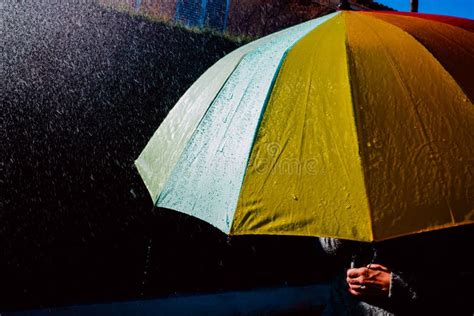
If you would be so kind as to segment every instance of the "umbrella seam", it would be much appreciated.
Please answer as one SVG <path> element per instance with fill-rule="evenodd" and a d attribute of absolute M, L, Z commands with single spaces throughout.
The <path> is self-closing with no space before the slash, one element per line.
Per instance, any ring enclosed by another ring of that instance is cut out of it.
<path fill-rule="evenodd" d="M 339 12 L 335 12 L 332 17 L 314 27 L 309 30 L 284 51 L 279 64 L 276 70 L 266 96 L 262 110 L 259 117 L 251 145 L 250 147 L 249 156 L 247 160 L 245 171 L 243 175 L 242 182 L 239 194 L 237 200 L 236 211 L 234 214 L 234 218 L 235 220 L 235 214 L 237 213 L 237 209 L 247 173 L 250 161 L 260 126 L 262 122 L 269 102 L 272 94 L 273 89 L 279 76 L 281 69 L 282 69 L 288 54 L 294 46 L 295 46 L 305 37 L 319 27 L 324 24 L 331 20 L 335 17 L 341 13 Z M 231 225 L 229 234 L 235 233 L 235 221 L 233 220 Z"/>
<path fill-rule="evenodd" d="M 367 203 L 368 215 L 370 226 L 370 240 L 371 242 L 375 240 L 374 231 L 374 226 L 372 218 L 372 206 L 368 195 L 368 191 L 365 171 L 364 166 L 364 162 L 365 160 L 362 153 L 360 149 L 362 145 L 360 138 L 363 138 L 363 129 L 359 128 L 361 124 L 360 116 L 358 111 L 354 100 L 358 98 L 355 97 L 356 92 L 352 83 L 354 78 L 356 76 L 351 66 L 353 62 L 351 50 L 349 40 L 349 32 L 347 32 L 347 23 L 345 18 L 344 20 L 344 26 L 346 30 L 346 38 L 344 43 L 346 48 L 346 60 L 347 72 L 349 80 L 349 88 L 352 107 L 352 112 L 354 116 L 355 134 L 357 141 L 358 153 L 360 169 L 364 185 L 365 199 Z M 344 14 L 354 14 L 351 12 L 344 12 Z"/>
<path fill-rule="evenodd" d="M 346 31 L 345 37 L 346 57 L 347 70 L 350 95 L 353 113 L 355 126 L 355 134 L 357 139 L 358 149 L 358 153 L 360 165 L 360 170 L 362 177 L 363 181 L 366 200 L 367 203 L 368 215 L 370 226 L 370 241 L 375 241 L 374 230 L 374 225 L 372 217 L 372 210 L 371 203 L 370 199 L 368 195 L 368 190 L 364 165 L 365 160 L 362 153 L 361 148 L 362 144 L 360 138 L 363 138 L 363 129 L 360 129 L 361 125 L 360 116 L 358 112 L 354 101 L 356 92 L 353 88 L 352 82 L 352 78 L 356 76 L 351 66 L 352 62 L 352 57 L 349 40 L 349 35 L 347 31 L 347 24 L 344 18 L 344 23 Z M 345 14 L 352 14 L 349 12 L 345 12 Z M 359 133 L 359 129 L 360 131 L 360 136 Z"/>

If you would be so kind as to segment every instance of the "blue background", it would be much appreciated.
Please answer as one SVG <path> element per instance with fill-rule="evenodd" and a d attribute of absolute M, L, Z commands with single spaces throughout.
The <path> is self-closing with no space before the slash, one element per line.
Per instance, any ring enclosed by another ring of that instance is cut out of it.
<path fill-rule="evenodd" d="M 438 14 L 454 16 L 472 19 L 474 19 L 474 0 L 419 0 L 419 12 L 424 13 Z M 397 10 L 402 11 L 410 11 L 410 0 L 378 0 L 377 2 L 391 7 Z"/>

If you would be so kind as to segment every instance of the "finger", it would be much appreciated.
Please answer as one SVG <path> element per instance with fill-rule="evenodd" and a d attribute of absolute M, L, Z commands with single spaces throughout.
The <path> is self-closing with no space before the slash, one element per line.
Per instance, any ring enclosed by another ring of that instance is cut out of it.
<path fill-rule="evenodd" d="M 367 273 L 361 276 L 362 278 L 362 280 L 376 280 L 378 277 L 382 272 L 381 270 L 375 270 L 369 269 Z"/>
<path fill-rule="evenodd" d="M 358 291 L 354 290 L 350 288 L 347 290 L 353 295 L 357 297 L 363 296 L 364 294 Z"/>
<path fill-rule="evenodd" d="M 346 278 L 346 281 L 348 285 L 363 285 L 380 287 L 381 286 L 380 281 L 375 278 L 373 279 L 368 278 L 361 276 L 357 278 Z"/>
<path fill-rule="evenodd" d="M 346 278 L 346 281 L 349 285 L 354 284 L 360 284 L 360 280 L 357 278 L 348 278 L 350 277 Z"/>
<path fill-rule="evenodd" d="M 346 278 L 346 280 L 348 284 L 363 284 L 365 280 L 366 279 L 362 276 L 355 278 Z"/>
<path fill-rule="evenodd" d="M 374 285 L 378 285 L 378 282 L 375 280 L 364 279 L 364 280 L 359 283 L 359 284 L 364 285 L 368 285 L 372 286 Z"/>
<path fill-rule="evenodd" d="M 353 283 L 353 284 L 366 285 L 374 285 L 379 283 L 375 280 L 367 279 L 361 279 L 357 280 L 357 283 Z"/>
<path fill-rule="evenodd" d="M 349 286 L 354 285 L 359 286 L 363 285 L 373 287 L 379 288 L 382 286 L 379 282 L 378 280 L 368 279 L 366 278 L 360 277 L 358 278 L 346 278 L 346 282 L 347 282 Z"/>
<path fill-rule="evenodd" d="M 347 283 L 352 284 L 362 284 L 363 280 L 364 282 L 364 277 L 362 276 L 361 276 L 354 278 L 349 278 L 351 277 L 346 278 Z"/>
<path fill-rule="evenodd" d="M 346 274 L 348 278 L 354 278 L 359 276 L 358 269 L 356 268 L 352 268 L 347 270 Z"/>
<path fill-rule="evenodd" d="M 364 291 L 368 290 L 368 289 L 367 285 L 354 284 L 350 284 L 349 287 L 353 290 L 360 292 L 364 292 Z"/>
<path fill-rule="evenodd" d="M 368 270 L 369 269 L 376 270 L 388 271 L 390 270 L 386 267 L 382 265 L 378 264 L 371 264 L 367 265 Z"/>
<path fill-rule="evenodd" d="M 367 273 L 368 269 L 364 267 L 360 268 L 356 268 L 348 269 L 347 272 L 347 277 L 354 278 L 359 277 L 361 275 L 365 275 L 363 274 Z"/>

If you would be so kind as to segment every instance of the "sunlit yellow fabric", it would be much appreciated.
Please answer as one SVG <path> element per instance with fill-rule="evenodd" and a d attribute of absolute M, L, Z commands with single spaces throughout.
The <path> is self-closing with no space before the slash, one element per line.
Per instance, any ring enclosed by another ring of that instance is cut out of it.
<path fill-rule="evenodd" d="M 392 14 L 387 14 L 377 13 L 372 16 L 397 26 L 407 32 L 427 48 L 430 52 L 450 74 L 460 86 L 472 102 L 474 99 L 474 82 L 473 78 L 474 68 L 474 33 L 449 24 L 436 21 Z"/>
<path fill-rule="evenodd" d="M 426 48 L 413 37 L 398 27 L 368 15 L 350 12 L 344 14 L 347 25 L 352 93 L 355 111 L 358 118 L 357 125 L 368 197 L 372 214 L 375 240 L 444 227 L 472 223 L 474 214 L 473 160 L 474 154 L 474 107 L 453 78 Z"/>
<path fill-rule="evenodd" d="M 348 73 L 348 64 L 346 50 L 346 28 L 343 16 L 339 15 L 317 28 L 297 43 L 288 54 L 279 73 L 256 139 L 238 203 L 231 234 L 279 234 L 325 236 L 363 240 L 372 240 L 369 211 L 359 155 Z"/>

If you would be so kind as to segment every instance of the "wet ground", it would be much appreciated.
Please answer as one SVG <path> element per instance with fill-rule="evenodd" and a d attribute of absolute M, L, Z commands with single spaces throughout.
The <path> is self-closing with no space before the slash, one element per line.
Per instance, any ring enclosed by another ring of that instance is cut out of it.
<path fill-rule="evenodd" d="M 152 210 L 152 203 L 132 163 L 171 107 L 198 76 L 217 60 L 241 44 L 209 34 L 200 34 L 105 9 L 87 1 L 2 1 L 2 55 L 0 71 L 1 89 L 0 131 L 1 135 L 0 168 L 0 311 L 5 310 L 172 295 L 176 293 L 194 293 L 287 284 L 303 284 L 323 280 L 328 270 L 312 238 L 244 237 L 231 240 L 205 223 L 168 210 Z"/>

